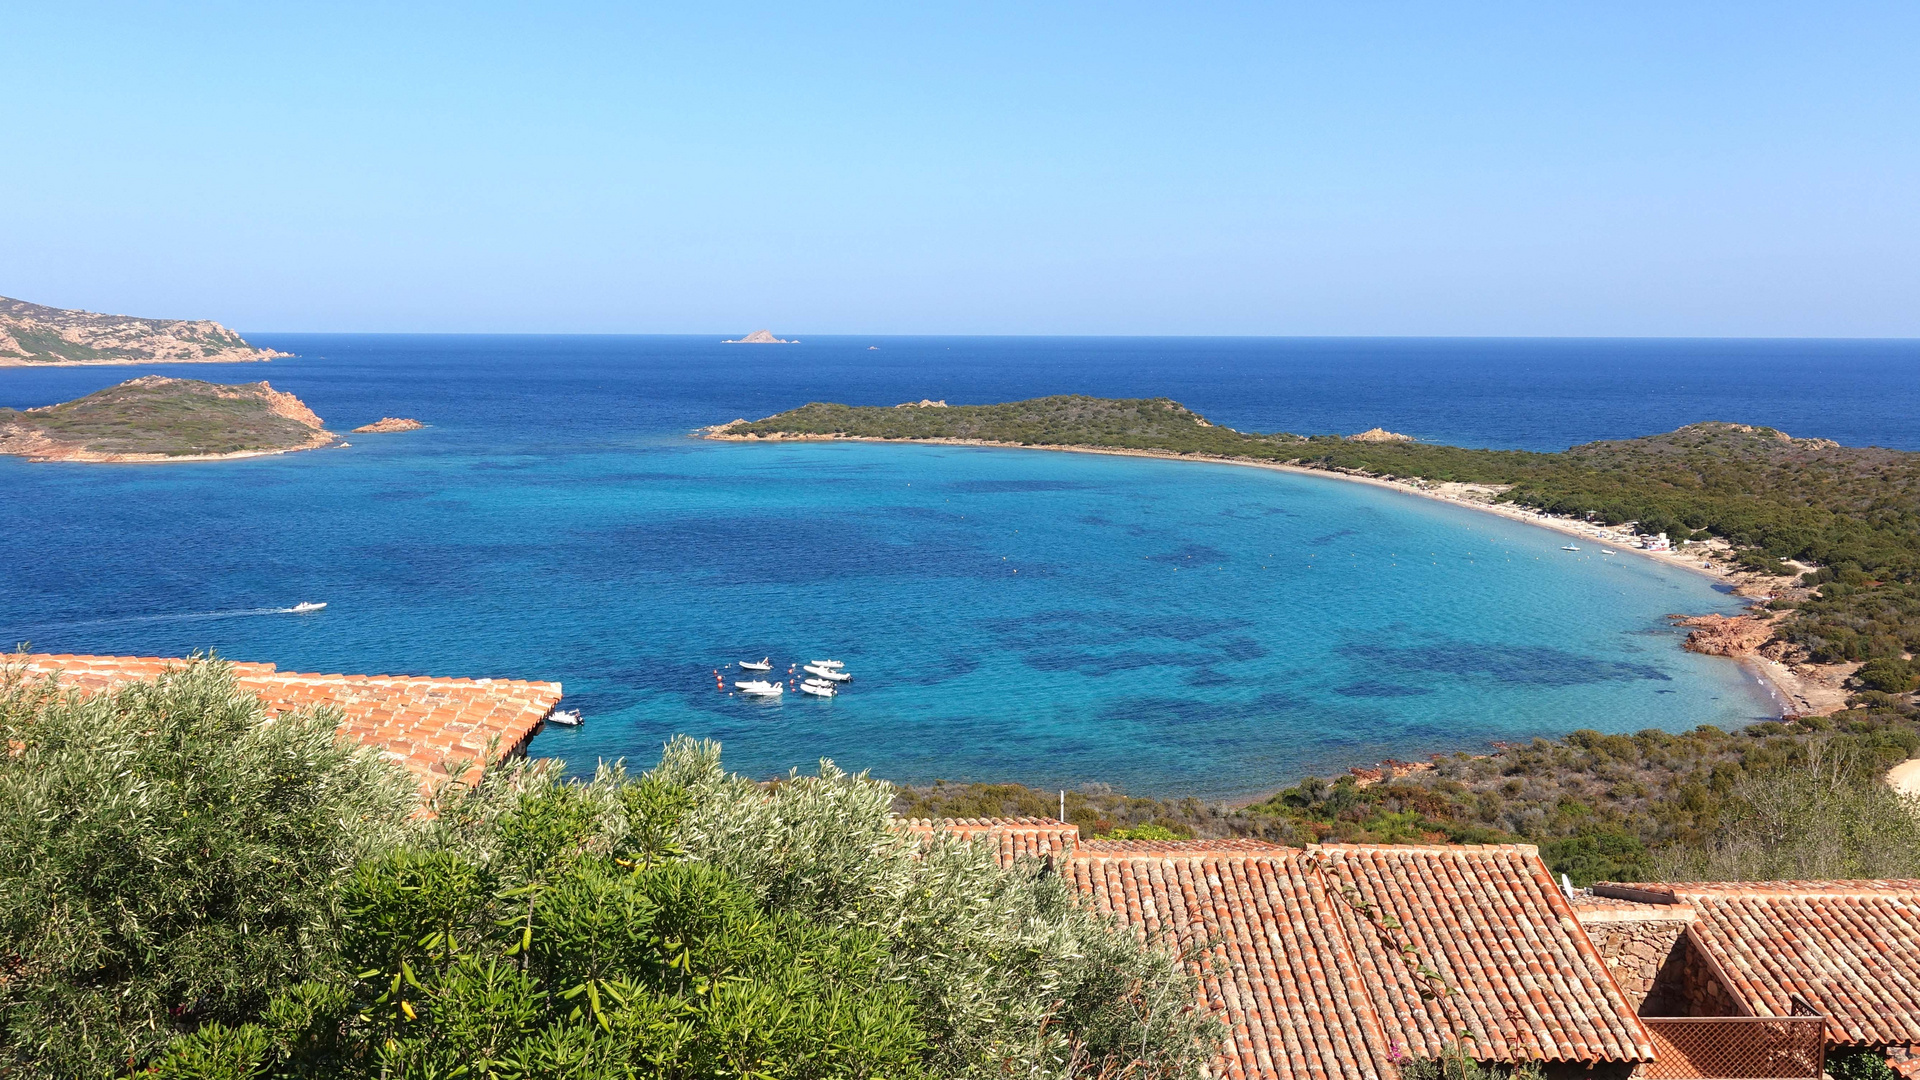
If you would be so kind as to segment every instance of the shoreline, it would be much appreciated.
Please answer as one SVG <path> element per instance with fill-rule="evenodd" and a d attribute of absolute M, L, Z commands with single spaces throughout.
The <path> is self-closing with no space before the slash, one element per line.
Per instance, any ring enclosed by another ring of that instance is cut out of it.
<path fill-rule="evenodd" d="M 1475 510 L 1611 547 L 1616 554 L 1629 553 L 1710 578 L 1754 607 L 1768 597 L 1782 580 L 1714 562 L 1725 558 L 1731 548 L 1719 538 L 1697 545 L 1699 552 L 1653 552 L 1632 546 L 1632 539 L 1614 529 L 1495 501 L 1505 486 L 1394 479 L 1250 458 L 1070 444 L 1036 445 L 954 438 L 899 439 L 844 435 L 734 435 L 723 433 L 730 423 L 695 430 L 698 437 L 713 441 L 756 443 L 799 442 L 864 442 L 1051 451 L 1233 465 L 1357 483 Z M 1793 672 L 1787 665 L 1754 653 L 1727 657 L 1764 686 L 1780 717 L 1836 711 L 1844 705 L 1844 692 Z"/>
<path fill-rule="evenodd" d="M 238 451 L 220 454 L 180 455 L 107 453 L 78 450 L 70 452 L 55 452 L 50 456 L 43 456 L 43 452 L 26 450 L 0 452 L 10 456 L 23 457 L 30 464 L 53 463 L 157 465 L 180 463 L 199 463 L 237 460 L 301 452 L 348 445 L 331 432 L 318 432 L 303 445 L 271 449 Z"/>

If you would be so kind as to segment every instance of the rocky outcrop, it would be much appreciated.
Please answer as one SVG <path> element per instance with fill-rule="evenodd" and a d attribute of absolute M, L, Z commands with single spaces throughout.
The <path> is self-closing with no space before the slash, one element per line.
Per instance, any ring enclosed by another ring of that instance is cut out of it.
<path fill-rule="evenodd" d="M 0 366 L 116 365 L 150 363 L 215 363 L 260 361 L 291 355 L 249 345 L 240 335 L 214 321 L 153 319 L 54 308 L 0 296 Z"/>
<path fill-rule="evenodd" d="M 762 329 L 751 333 L 740 339 L 727 339 L 721 343 L 772 344 L 798 343 L 797 340 L 787 340 L 779 339 L 768 330 Z"/>
<path fill-rule="evenodd" d="M 1774 627 L 1771 618 L 1759 615 L 1729 616 L 1711 614 L 1691 617 L 1673 617 L 1677 626 L 1693 628 L 1683 646 L 1696 653 L 1739 658 L 1753 655 L 1774 636 Z"/>
<path fill-rule="evenodd" d="M 408 418 L 383 417 L 378 421 L 352 429 L 353 433 L 367 434 L 376 433 L 390 433 L 410 431 L 424 428 L 424 424 L 417 420 Z"/>
<path fill-rule="evenodd" d="M 947 408 L 948 404 L 944 399 L 940 400 L 922 399 L 917 402 L 908 402 L 893 406 L 897 408 Z"/>
<path fill-rule="evenodd" d="M 1344 437 L 1349 441 L 1379 443 L 1415 442 L 1415 440 L 1410 436 L 1375 427 L 1366 431 Z"/>

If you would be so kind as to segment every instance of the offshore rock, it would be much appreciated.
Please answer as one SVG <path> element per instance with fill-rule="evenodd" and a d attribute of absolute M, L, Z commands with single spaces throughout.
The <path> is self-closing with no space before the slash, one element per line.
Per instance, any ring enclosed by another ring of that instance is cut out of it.
<path fill-rule="evenodd" d="M 721 343 L 772 344 L 798 343 L 797 340 L 789 340 L 779 339 L 768 330 L 762 329 L 753 332 L 739 339 L 727 339 Z"/>
<path fill-rule="evenodd" d="M 427 426 L 416 419 L 384 417 L 378 421 L 352 429 L 352 433 L 390 433 L 417 430 Z"/>

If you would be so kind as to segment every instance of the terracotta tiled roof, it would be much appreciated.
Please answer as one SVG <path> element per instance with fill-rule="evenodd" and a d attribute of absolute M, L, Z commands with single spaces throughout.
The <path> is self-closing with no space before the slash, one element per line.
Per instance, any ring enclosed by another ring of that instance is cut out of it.
<path fill-rule="evenodd" d="M 903 824 L 911 831 L 925 836 L 937 831 L 952 834 L 967 840 L 985 839 L 993 843 L 1001 863 L 1008 864 L 1020 856 L 1071 858 L 1079 842 L 1078 827 L 1055 819 L 1035 817 L 973 818 L 907 819 Z"/>
<path fill-rule="evenodd" d="M 1792 1015 L 1791 996 L 1797 994 L 1827 1016 L 1828 1039 L 1832 1044 L 1920 1044 L 1920 880 L 1674 884 L 1667 887 L 1699 914 L 1692 930 L 1728 976 L 1736 997 L 1756 1015 Z"/>
<path fill-rule="evenodd" d="M 1284 850 L 1281 846 L 1265 841 L 1247 838 L 1232 838 L 1164 841 L 1152 840 L 1118 840 L 1096 839 L 1080 840 L 1078 850 L 1087 854 L 1186 855 L 1270 852 Z"/>
<path fill-rule="evenodd" d="M 1389 1042 L 1318 876 L 1308 872 L 1298 850 L 1173 856 L 1093 852 L 1064 864 L 1061 871 L 1104 912 L 1114 914 L 1152 936 L 1166 935 L 1183 947 L 1214 943 L 1195 963 L 1203 1004 L 1226 1022 L 1230 1036 L 1212 1072 L 1229 1080 L 1372 1080 L 1393 1076 Z"/>
<path fill-rule="evenodd" d="M 1146 935 L 1209 949 L 1194 961 L 1203 1003 L 1229 1026 L 1229 1041 L 1213 1073 L 1228 1080 L 1386 1080 L 1397 1075 L 1394 1055 L 1433 1056 L 1467 1030 L 1477 1059 L 1634 1062 L 1652 1059 L 1651 1041 L 1532 846 L 1325 846 L 1291 849 L 1252 840 L 1080 841 L 1071 824 L 1032 818 L 909 822 L 919 832 L 943 829 L 992 840 L 1005 863 L 1022 854 L 1055 853 L 1057 869 L 1101 910 L 1120 917 Z M 1417 976 L 1409 964 L 1430 964 L 1441 982 Z"/>
<path fill-rule="evenodd" d="M 1473 1056 L 1500 1060 L 1627 1061 L 1652 1059 L 1652 1043 L 1536 851 L 1531 845 L 1328 845 L 1308 847 L 1305 857 L 1324 867 L 1339 917 L 1389 1038 L 1416 1056 L 1435 1056 L 1463 1030 L 1471 1032 Z M 1442 987 L 1415 972 L 1409 960 L 1415 957 L 1438 974 Z M 1384 916 L 1396 918 L 1402 929 L 1383 928 Z"/>
<path fill-rule="evenodd" d="M 560 683 L 517 680 L 278 672 L 272 663 L 231 663 L 236 684 L 260 697 L 270 716 L 312 706 L 331 706 L 342 712 L 341 733 L 380 750 L 415 774 L 425 790 L 448 776 L 446 765 L 466 761 L 475 763 L 474 777 L 494 739 L 494 760 L 520 753 L 562 696 Z M 56 673 L 62 684 L 88 691 L 106 690 L 135 681 L 150 681 L 187 661 L 167 658 L 37 654 L 23 658 L 29 674 Z"/>

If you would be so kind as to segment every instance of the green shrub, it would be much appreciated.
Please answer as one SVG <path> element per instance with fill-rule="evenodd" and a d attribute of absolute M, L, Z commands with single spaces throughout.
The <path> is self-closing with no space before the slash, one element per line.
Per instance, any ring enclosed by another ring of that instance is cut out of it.
<path fill-rule="evenodd" d="M 1867 661 L 1852 677 L 1857 684 L 1868 690 L 1897 695 L 1913 691 L 1920 682 L 1920 673 L 1913 662 L 1896 658 L 1882 658 Z"/>
<path fill-rule="evenodd" d="M 359 858 L 392 842 L 418 802 L 414 782 L 376 755 L 335 741 L 336 714 L 324 711 L 265 718 L 259 700 L 235 688 L 226 664 L 198 660 L 145 684 L 83 698 L 23 678 L 17 666 L 0 675 L 0 740 L 18 748 L 0 762 L 0 930 L 17 958 L 4 983 L 4 1027 L 0 1029 L 0 1073 L 16 1076 L 98 1076 L 140 1067 L 179 1031 L 204 1028 L 198 1051 L 206 1061 L 228 1061 L 252 1044 L 231 1028 L 258 1016 L 276 990 L 333 969 L 338 887 Z"/>

